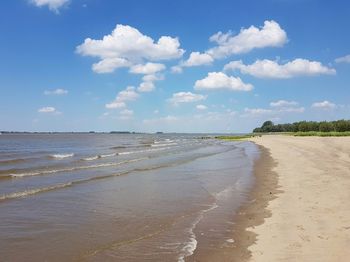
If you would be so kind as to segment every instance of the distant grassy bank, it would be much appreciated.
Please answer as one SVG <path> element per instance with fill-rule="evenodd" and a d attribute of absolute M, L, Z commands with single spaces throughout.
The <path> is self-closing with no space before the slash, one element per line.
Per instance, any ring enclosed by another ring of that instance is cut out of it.
<path fill-rule="evenodd" d="M 214 138 L 216 139 L 234 141 L 248 139 L 253 137 L 257 137 L 265 135 L 277 135 L 298 136 L 309 136 L 330 137 L 339 137 L 350 136 L 350 131 L 340 132 L 333 131 L 329 132 L 328 132 L 306 131 L 308 132 L 279 132 L 259 133 L 255 133 L 244 135 L 231 135 L 215 136 Z"/>
<path fill-rule="evenodd" d="M 246 135 L 234 135 L 222 136 L 218 136 L 214 137 L 217 139 L 226 140 L 241 140 L 250 138 L 256 136 L 255 134 L 248 134 Z"/>
<path fill-rule="evenodd" d="M 334 132 L 336 131 L 328 132 L 322 132 L 311 131 L 307 132 L 299 132 L 291 133 L 291 135 L 298 136 L 315 136 L 328 137 L 332 136 L 333 137 L 350 136 L 350 131 L 340 132 Z"/>

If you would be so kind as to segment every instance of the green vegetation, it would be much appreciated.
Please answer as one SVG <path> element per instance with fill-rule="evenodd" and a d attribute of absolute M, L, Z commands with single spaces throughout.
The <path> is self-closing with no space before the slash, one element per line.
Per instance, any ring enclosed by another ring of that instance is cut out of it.
<path fill-rule="evenodd" d="M 350 131 L 338 132 L 333 131 L 329 132 L 322 132 L 310 131 L 308 132 L 299 132 L 291 133 L 295 136 L 319 136 L 323 137 L 328 136 L 350 136 Z"/>
<path fill-rule="evenodd" d="M 236 135 L 226 136 L 218 136 L 214 137 L 217 139 L 226 140 L 240 140 L 250 138 L 255 136 L 256 135 L 248 134 L 246 135 L 238 135 L 234 136 Z"/>
<path fill-rule="evenodd" d="M 272 121 L 268 121 L 264 122 L 262 126 L 253 130 L 254 133 L 258 133 L 281 132 L 291 132 L 296 133 L 295 135 L 307 134 L 311 136 L 311 135 L 315 135 L 326 136 L 326 132 L 328 136 L 348 136 L 350 131 L 350 120 L 340 120 L 334 121 L 329 122 L 325 121 L 320 122 L 310 121 L 304 121 L 292 123 L 283 124 L 279 124 L 275 125 Z"/>

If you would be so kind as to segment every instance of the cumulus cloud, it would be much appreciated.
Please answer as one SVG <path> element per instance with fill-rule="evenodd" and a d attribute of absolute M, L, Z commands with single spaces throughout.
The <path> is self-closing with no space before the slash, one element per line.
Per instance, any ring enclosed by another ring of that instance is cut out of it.
<path fill-rule="evenodd" d="M 155 90 L 155 86 L 154 82 L 164 80 L 164 76 L 161 74 L 150 74 L 142 77 L 143 82 L 141 82 L 137 89 L 140 92 L 151 92 Z"/>
<path fill-rule="evenodd" d="M 149 81 L 145 81 L 147 82 L 143 82 L 139 85 L 137 90 L 140 92 L 153 92 L 151 91 L 155 90 L 155 86 L 153 82 Z"/>
<path fill-rule="evenodd" d="M 101 39 L 96 39 L 86 38 L 83 43 L 76 48 L 77 53 L 84 56 L 90 56 L 100 58 L 99 62 L 93 65 L 93 70 L 96 72 L 110 72 L 122 66 L 129 66 L 142 63 L 144 60 L 155 61 L 175 59 L 182 57 L 184 50 L 180 48 L 180 43 L 178 39 L 168 36 L 162 36 L 156 41 L 131 26 L 118 24 L 111 34 L 105 36 Z"/>
<path fill-rule="evenodd" d="M 270 107 L 272 107 L 274 111 L 274 112 L 278 113 L 282 112 L 293 113 L 301 113 L 305 111 L 305 108 L 303 107 L 298 107 L 299 103 L 295 101 L 279 100 L 278 101 L 274 101 L 270 103 Z"/>
<path fill-rule="evenodd" d="M 209 54 L 205 53 L 196 52 L 192 52 L 189 58 L 181 64 L 184 67 L 190 67 L 204 65 L 210 65 L 214 60 Z"/>
<path fill-rule="evenodd" d="M 206 78 L 200 80 L 196 80 L 194 88 L 197 90 L 218 90 L 223 89 L 233 91 L 249 91 L 253 89 L 253 86 L 250 84 L 245 84 L 239 77 L 227 76 L 225 73 L 221 72 L 210 72 Z"/>
<path fill-rule="evenodd" d="M 298 105 L 298 103 L 294 101 L 280 100 L 276 101 L 274 101 L 270 103 L 270 106 L 273 107 L 279 107 L 294 106 Z"/>
<path fill-rule="evenodd" d="M 350 55 L 345 55 L 347 56 L 340 57 L 336 59 L 335 60 L 336 63 L 350 63 Z"/>
<path fill-rule="evenodd" d="M 60 89 L 50 90 L 45 90 L 44 93 L 46 95 L 64 95 L 68 94 L 68 90 L 62 89 L 58 88 Z"/>
<path fill-rule="evenodd" d="M 172 104 L 176 105 L 180 103 L 199 102 L 197 101 L 205 100 L 206 98 L 206 96 L 189 92 L 177 92 L 179 93 L 175 93 L 171 96 L 173 97 L 169 99 L 169 102 L 174 103 Z"/>
<path fill-rule="evenodd" d="M 184 67 L 190 67 L 204 65 L 210 65 L 215 59 L 224 58 L 234 54 L 246 53 L 256 48 L 275 47 L 282 47 L 287 41 L 287 36 L 284 30 L 279 25 L 276 21 L 270 20 L 272 21 L 265 21 L 263 27 L 259 28 L 252 26 L 246 29 L 242 29 L 238 35 L 233 36 L 231 32 L 225 33 L 219 32 L 211 36 L 209 40 L 216 43 L 218 45 L 202 53 L 193 51 L 188 59 L 171 68 L 173 73 L 182 73 Z"/>
<path fill-rule="evenodd" d="M 280 112 L 295 113 L 302 113 L 306 110 L 305 109 L 304 107 L 283 107 L 278 110 Z"/>
<path fill-rule="evenodd" d="M 171 67 L 171 72 L 177 74 L 182 73 L 183 72 L 183 68 L 179 65 L 178 65 Z"/>
<path fill-rule="evenodd" d="M 129 67 L 131 64 L 129 61 L 123 58 L 121 58 L 115 57 L 117 58 L 106 58 L 92 65 L 92 70 L 97 73 L 111 73 L 115 71 L 116 69 L 125 67 Z"/>
<path fill-rule="evenodd" d="M 166 68 L 164 64 L 147 62 L 149 63 L 144 64 L 140 64 L 134 65 L 130 68 L 130 73 L 139 74 L 143 74 L 147 75 L 154 74 L 165 69 Z"/>
<path fill-rule="evenodd" d="M 336 74 L 336 69 L 329 68 L 316 61 L 311 61 L 304 59 L 299 58 L 285 64 L 278 64 L 278 62 L 266 59 L 262 60 L 258 60 L 254 63 L 250 65 L 246 65 L 241 62 L 243 61 L 233 61 L 229 63 L 224 66 L 224 70 L 240 70 L 241 73 L 251 75 L 255 77 L 262 78 L 269 78 L 284 79 L 301 76 L 313 76 L 325 74 L 330 75 Z"/>
<path fill-rule="evenodd" d="M 274 111 L 270 109 L 256 108 L 246 108 L 245 107 L 244 112 L 249 114 L 252 115 L 264 115 L 274 113 Z"/>
<path fill-rule="evenodd" d="M 200 104 L 201 105 L 197 105 L 196 108 L 196 109 L 201 110 L 206 110 L 207 108 L 207 106 Z"/>
<path fill-rule="evenodd" d="M 134 113 L 133 111 L 128 109 L 125 109 L 119 112 L 120 116 L 119 119 L 124 120 L 128 120 L 133 118 Z"/>
<path fill-rule="evenodd" d="M 39 7 L 47 6 L 50 10 L 56 13 L 59 13 L 59 9 L 68 3 L 69 3 L 70 0 L 31 0 L 30 2 L 36 6 Z"/>
<path fill-rule="evenodd" d="M 265 21 L 263 27 L 259 28 L 252 26 L 245 29 L 241 29 L 238 35 L 233 36 L 231 32 L 225 33 L 219 32 L 210 37 L 210 41 L 219 44 L 216 47 L 209 49 L 206 53 L 215 58 L 220 58 L 227 57 L 231 55 L 236 54 L 246 53 L 252 50 L 257 48 L 274 47 L 280 47 L 284 45 L 287 41 L 287 34 L 280 26 L 277 22 L 272 20 L 270 21 Z"/>
<path fill-rule="evenodd" d="M 168 116 L 156 118 L 148 119 L 144 119 L 143 122 L 145 124 L 151 124 L 161 126 L 164 124 L 167 124 L 175 122 L 179 120 L 179 118 L 175 116 L 169 115 Z"/>
<path fill-rule="evenodd" d="M 160 74 L 151 74 L 143 76 L 142 80 L 145 82 L 151 82 L 164 80 L 164 76 Z"/>
<path fill-rule="evenodd" d="M 244 112 L 241 116 L 246 117 L 258 117 L 265 116 L 267 115 L 276 117 L 279 116 L 284 113 L 302 113 L 306 110 L 305 109 L 304 107 L 298 107 L 299 103 L 294 101 L 280 100 L 269 103 L 271 108 L 246 108 L 245 107 Z"/>
<path fill-rule="evenodd" d="M 326 101 L 317 102 L 313 103 L 311 107 L 314 108 L 323 109 L 327 109 L 327 110 L 336 108 L 336 104 L 333 103 L 329 101 L 325 100 Z"/>
<path fill-rule="evenodd" d="M 38 110 L 39 113 L 46 113 L 57 114 L 61 114 L 61 112 L 57 111 L 55 107 L 47 106 L 48 107 L 43 107 L 39 109 Z"/>
<path fill-rule="evenodd" d="M 209 54 L 205 53 L 196 52 L 192 52 L 187 60 L 181 62 L 177 65 L 172 67 L 171 69 L 172 73 L 182 73 L 183 71 L 183 67 L 191 67 L 205 65 L 209 65 L 215 60 Z"/>
<path fill-rule="evenodd" d="M 136 100 L 139 96 L 139 94 L 135 91 L 135 87 L 129 86 L 124 90 L 120 91 L 117 96 L 112 102 L 105 105 L 106 108 L 110 109 L 123 108 L 126 106 L 126 102 L 128 101 L 132 101 Z"/>

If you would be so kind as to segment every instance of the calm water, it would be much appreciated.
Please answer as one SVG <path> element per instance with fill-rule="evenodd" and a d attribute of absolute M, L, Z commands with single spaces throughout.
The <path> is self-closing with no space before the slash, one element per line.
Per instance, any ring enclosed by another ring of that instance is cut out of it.
<path fill-rule="evenodd" d="M 246 198 L 253 183 L 252 169 L 254 160 L 258 154 L 258 149 L 254 144 L 247 142 L 228 142 L 198 139 L 191 135 L 132 135 L 110 134 L 40 134 L 12 135 L 2 134 L 0 138 L 0 261 L 183 261 L 193 255 L 219 250 L 223 246 L 232 245 L 232 232 L 234 212 Z"/>

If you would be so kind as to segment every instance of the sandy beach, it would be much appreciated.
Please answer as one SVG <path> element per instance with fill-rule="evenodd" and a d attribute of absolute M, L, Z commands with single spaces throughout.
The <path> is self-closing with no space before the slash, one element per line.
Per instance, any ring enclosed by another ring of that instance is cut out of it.
<path fill-rule="evenodd" d="M 257 144 L 268 150 L 273 160 L 271 172 L 257 174 L 258 184 L 252 204 L 242 211 L 242 220 L 246 218 L 246 229 L 243 233 L 238 246 L 250 245 L 246 254 L 241 247 L 239 254 L 242 258 L 246 258 L 250 261 L 348 261 L 350 254 L 350 160 L 350 137 L 295 137 L 273 135 L 269 136 L 257 137 L 250 139 Z M 269 182 L 264 185 L 260 184 L 263 180 Z"/>

